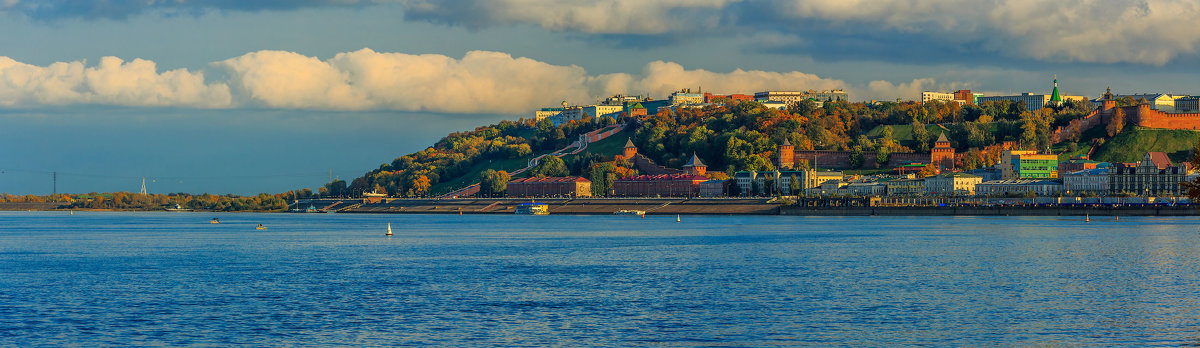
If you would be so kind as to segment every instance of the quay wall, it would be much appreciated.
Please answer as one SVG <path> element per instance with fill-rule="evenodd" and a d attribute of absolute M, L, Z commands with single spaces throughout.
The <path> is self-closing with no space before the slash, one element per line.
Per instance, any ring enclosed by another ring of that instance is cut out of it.
<path fill-rule="evenodd" d="M 780 208 L 780 215 L 819 216 L 870 216 L 874 215 L 883 216 L 1200 216 L 1200 209 L 1192 206 L 1131 206 L 1109 207 L 795 207 L 789 206 Z"/>

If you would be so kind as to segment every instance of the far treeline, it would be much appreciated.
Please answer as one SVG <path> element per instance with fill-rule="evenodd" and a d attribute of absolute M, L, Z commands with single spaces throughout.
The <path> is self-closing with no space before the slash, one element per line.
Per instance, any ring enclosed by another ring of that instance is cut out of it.
<path fill-rule="evenodd" d="M 935 102 L 924 103 L 906 102 L 859 103 L 827 102 L 821 107 L 811 101 L 794 104 L 786 110 L 776 110 L 751 101 L 741 101 L 696 108 L 662 109 L 656 114 L 634 119 L 627 116 L 595 118 L 589 116 L 556 127 L 546 120 L 505 121 L 470 131 L 450 134 L 429 148 L 399 157 L 352 181 L 347 189 L 351 195 L 372 191 L 401 197 L 424 197 L 438 195 L 460 187 L 440 185 L 472 173 L 469 182 L 481 182 L 481 196 L 502 196 L 504 184 L 515 178 L 502 170 L 480 168 L 490 163 L 525 160 L 567 146 L 581 134 L 618 122 L 630 124 L 634 143 L 642 154 L 666 167 L 679 168 L 695 153 L 708 166 L 713 178 L 727 178 L 739 170 L 773 170 L 777 147 L 786 138 L 798 150 L 850 150 L 852 161 L 875 161 L 885 164 L 892 152 L 928 152 L 940 133 L 945 133 L 954 147 L 966 153 L 962 168 L 971 169 L 992 165 L 999 160 L 1002 142 L 1011 140 L 1028 149 L 1050 149 L 1053 129 L 1068 126 L 1094 109 L 1089 101 L 1069 101 L 1062 106 L 1046 108 L 1033 112 L 1027 111 L 1023 102 L 1001 101 L 970 105 Z M 562 160 L 549 157 L 523 176 L 581 176 L 592 180 L 595 193 L 607 192 L 615 178 L 638 173 L 629 162 L 617 160 L 612 156 L 587 152 Z M 864 151 L 878 153 L 874 158 L 863 158 Z M 1137 104 L 1137 100 L 1121 100 L 1121 104 Z M 1075 134 L 1070 140 L 1079 142 L 1080 136 Z"/>

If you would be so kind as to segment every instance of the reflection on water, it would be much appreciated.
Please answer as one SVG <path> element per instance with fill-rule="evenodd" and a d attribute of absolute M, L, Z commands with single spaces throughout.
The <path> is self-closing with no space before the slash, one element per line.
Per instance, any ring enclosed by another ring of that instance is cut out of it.
<path fill-rule="evenodd" d="M 142 213 L 0 213 L 0 341 L 19 346 L 98 345 L 520 345 L 775 345 L 779 344 L 994 345 L 1067 344 L 1140 345 L 1200 344 L 1200 220 L 1189 218 L 1095 218 L 1088 224 L 1077 218 L 931 217 L 779 217 L 688 216 L 680 224 L 670 217 L 577 216 L 337 215 Z M 397 235 L 383 236 L 389 221 Z M 260 222 L 270 230 L 254 230 Z"/>

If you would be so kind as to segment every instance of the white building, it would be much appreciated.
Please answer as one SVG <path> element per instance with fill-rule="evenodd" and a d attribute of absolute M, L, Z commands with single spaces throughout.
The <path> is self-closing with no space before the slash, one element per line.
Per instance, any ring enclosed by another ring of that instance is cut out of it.
<path fill-rule="evenodd" d="M 681 105 L 687 105 L 702 104 L 705 102 L 703 93 L 691 93 L 690 89 L 685 89 L 678 92 L 674 92 L 668 98 L 672 106 Z"/>
<path fill-rule="evenodd" d="M 923 91 L 921 97 L 921 102 L 924 103 L 936 100 L 938 101 L 949 102 L 954 100 L 954 93 L 946 93 L 927 91 Z"/>
<path fill-rule="evenodd" d="M 976 185 L 982 183 L 982 178 L 974 175 L 958 173 L 946 174 L 926 177 L 924 181 L 926 194 L 935 195 L 974 195 L 976 190 Z"/>
<path fill-rule="evenodd" d="M 566 108 L 558 107 L 551 107 L 549 108 L 542 108 L 535 112 L 535 120 L 540 121 L 557 115 L 563 112 Z"/>
<path fill-rule="evenodd" d="M 1127 97 L 1131 97 L 1136 100 L 1146 100 L 1152 108 L 1167 113 L 1175 113 L 1177 109 L 1176 104 L 1178 99 L 1182 99 L 1188 96 L 1157 93 L 1149 93 L 1147 94 L 1118 95 L 1115 97 L 1119 99 Z"/>
<path fill-rule="evenodd" d="M 1088 192 L 1103 195 L 1107 195 L 1110 189 L 1110 185 L 1108 172 L 1108 168 L 1094 168 L 1068 173 L 1062 176 L 1064 190 L 1072 194 L 1076 194 Z"/>
<path fill-rule="evenodd" d="M 1187 96 L 1175 100 L 1175 112 L 1180 113 L 1193 113 L 1200 112 L 1200 97 L 1196 96 Z"/>

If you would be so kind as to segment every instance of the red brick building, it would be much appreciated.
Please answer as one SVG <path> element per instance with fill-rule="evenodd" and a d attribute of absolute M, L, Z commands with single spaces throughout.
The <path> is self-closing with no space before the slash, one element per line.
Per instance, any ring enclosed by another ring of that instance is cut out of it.
<path fill-rule="evenodd" d="M 565 196 L 576 197 L 591 197 L 591 184 L 590 180 L 580 177 L 536 177 L 532 178 L 522 178 L 513 180 L 507 183 L 506 197 L 561 197 Z"/>
<path fill-rule="evenodd" d="M 694 152 L 692 158 L 683 167 L 686 173 L 694 175 L 706 175 L 706 165 L 702 163 L 702 162 Z"/>
<path fill-rule="evenodd" d="M 789 169 L 793 169 L 795 164 L 794 147 L 786 137 L 783 143 L 778 147 L 779 152 L 779 156 L 777 165 L 780 170 Z"/>
<path fill-rule="evenodd" d="M 641 175 L 626 177 L 616 180 L 613 184 L 614 196 L 621 197 L 694 197 L 699 195 L 699 184 L 710 179 L 703 176 L 692 174 L 664 174 L 662 175 Z"/>
<path fill-rule="evenodd" d="M 714 99 L 722 98 L 726 98 L 730 99 L 735 102 L 738 101 L 753 101 L 754 97 L 751 95 L 740 94 L 720 95 L 714 95 L 710 93 L 704 93 L 704 103 L 712 103 Z"/>

